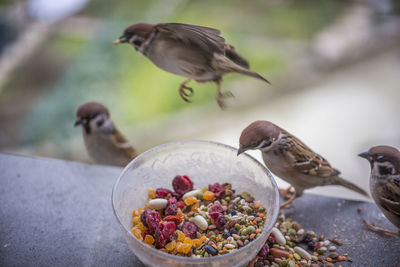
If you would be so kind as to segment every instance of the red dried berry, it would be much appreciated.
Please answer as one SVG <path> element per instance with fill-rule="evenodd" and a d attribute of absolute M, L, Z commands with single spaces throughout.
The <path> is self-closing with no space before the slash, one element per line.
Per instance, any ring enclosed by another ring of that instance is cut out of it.
<path fill-rule="evenodd" d="M 216 183 L 212 185 L 211 184 L 208 186 L 209 190 L 210 191 L 214 193 L 217 198 L 221 196 L 223 193 L 224 195 L 225 190 L 223 188 L 219 183 Z"/>
<path fill-rule="evenodd" d="M 209 215 L 213 220 L 217 219 L 221 213 L 219 212 L 210 212 Z"/>
<path fill-rule="evenodd" d="M 224 215 L 220 213 L 219 212 L 219 216 L 215 219 L 214 218 L 214 223 L 217 227 L 218 228 L 223 228 L 227 222 Z"/>
<path fill-rule="evenodd" d="M 178 210 L 177 204 L 168 204 L 168 206 L 166 207 L 164 212 L 165 216 L 175 216 L 177 214 L 177 210 Z"/>
<path fill-rule="evenodd" d="M 223 213 L 224 211 L 224 209 L 219 204 L 215 204 L 211 206 L 210 209 L 211 212 L 218 212 Z"/>
<path fill-rule="evenodd" d="M 159 228 L 159 224 L 161 220 L 159 213 L 155 211 L 149 210 L 152 212 L 147 214 L 145 218 L 146 218 L 146 223 L 149 230 L 152 234 Z"/>
<path fill-rule="evenodd" d="M 185 201 L 178 201 L 177 203 L 177 207 L 181 209 L 182 209 L 187 205 L 183 202 Z"/>
<path fill-rule="evenodd" d="M 172 194 L 172 191 L 168 189 L 162 188 L 157 188 L 155 194 L 156 192 L 156 197 L 159 198 L 165 198 L 169 195 L 167 194 Z"/>
<path fill-rule="evenodd" d="M 155 232 L 154 236 L 155 240 L 155 247 L 159 249 L 162 248 L 164 248 L 166 243 L 166 240 L 161 230 L 157 229 Z"/>
<path fill-rule="evenodd" d="M 270 233 L 270 234 L 267 240 L 272 244 L 273 244 L 277 241 L 275 241 L 275 237 L 273 233 Z"/>
<path fill-rule="evenodd" d="M 176 192 L 172 192 L 171 195 L 177 199 L 179 199 L 184 195 Z"/>
<path fill-rule="evenodd" d="M 264 259 L 267 259 L 269 250 L 269 248 L 268 244 L 265 244 L 261 249 L 258 254 L 258 256 Z"/>
<path fill-rule="evenodd" d="M 175 192 L 181 195 L 182 195 L 189 191 L 193 190 L 193 183 L 189 178 L 188 176 L 184 176 L 178 175 L 173 179 L 172 184 L 173 187 Z"/>
<path fill-rule="evenodd" d="M 197 227 L 196 225 L 190 222 L 184 222 L 183 227 L 182 225 L 182 230 L 183 232 L 187 237 L 194 238 L 196 237 Z"/>
<path fill-rule="evenodd" d="M 177 216 L 167 216 L 162 219 L 165 221 L 172 221 L 177 225 L 178 225 L 182 222 L 182 218 Z"/>
<path fill-rule="evenodd" d="M 177 199 L 174 197 L 170 197 L 168 200 L 168 204 L 176 204 L 177 203 Z"/>
<path fill-rule="evenodd" d="M 166 241 L 168 242 L 170 241 L 172 236 L 174 235 L 176 227 L 174 222 L 168 222 L 164 224 L 162 231 L 162 233 Z"/>
<path fill-rule="evenodd" d="M 150 214 L 151 214 L 152 210 L 151 209 L 147 209 L 141 214 L 140 219 L 141 221 L 144 226 L 148 227 L 146 220 L 147 215 Z"/>
<path fill-rule="evenodd" d="M 145 229 L 142 233 L 143 240 L 145 237 L 145 236 L 150 234 L 150 231 L 146 229 L 146 231 Z"/>

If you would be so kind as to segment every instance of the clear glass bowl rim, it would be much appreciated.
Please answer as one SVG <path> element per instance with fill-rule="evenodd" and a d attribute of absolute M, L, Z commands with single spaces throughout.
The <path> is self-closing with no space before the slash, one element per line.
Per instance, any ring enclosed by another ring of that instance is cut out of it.
<path fill-rule="evenodd" d="M 165 143 L 154 147 L 142 153 L 125 166 L 115 183 L 112 192 L 111 199 L 113 212 L 119 224 L 128 234 L 134 241 L 144 248 L 149 250 L 153 253 L 155 253 L 162 257 L 168 258 L 170 260 L 191 263 L 210 263 L 218 259 L 219 260 L 227 259 L 241 252 L 241 251 L 247 247 L 245 246 L 233 252 L 217 256 L 200 258 L 184 257 L 166 253 L 151 247 L 134 237 L 130 230 L 124 226 L 121 219 L 117 213 L 114 204 L 115 192 L 121 179 L 127 170 L 129 170 L 131 165 L 132 165 L 146 155 L 151 153 L 161 148 L 173 145 L 180 145 L 196 143 L 199 144 L 203 143 L 206 144 L 211 144 L 224 147 L 233 151 L 237 151 L 237 148 L 219 142 L 202 140 L 184 140 L 182 141 L 177 141 Z M 257 160 L 251 156 L 242 152 L 241 156 L 247 157 L 262 169 L 270 179 L 275 193 L 275 200 L 276 198 L 274 213 L 268 216 L 272 216 L 272 220 L 268 225 L 264 225 L 264 230 L 259 238 L 265 237 L 267 233 L 266 229 L 272 229 L 278 216 L 279 210 L 279 196 L 278 187 L 275 180 L 270 171 Z"/>

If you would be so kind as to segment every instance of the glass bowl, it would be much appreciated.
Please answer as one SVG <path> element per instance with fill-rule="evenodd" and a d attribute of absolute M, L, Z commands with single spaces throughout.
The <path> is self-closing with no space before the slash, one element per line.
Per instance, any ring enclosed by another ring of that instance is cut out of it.
<path fill-rule="evenodd" d="M 274 179 L 270 172 L 256 160 L 247 154 L 237 155 L 237 149 L 220 143 L 205 141 L 180 141 L 157 146 L 141 154 L 125 167 L 117 180 L 112 193 L 112 204 L 114 213 L 120 225 L 127 243 L 132 252 L 145 264 L 149 266 L 243 266 L 253 259 L 264 244 L 278 216 L 279 206 L 278 190 Z M 183 257 L 165 253 L 149 246 L 134 237 L 130 231 L 132 227 L 132 210 L 144 207 L 147 197 L 147 189 L 162 187 L 172 189 L 172 180 L 177 175 L 188 175 L 194 183 L 194 188 L 203 188 L 209 184 L 229 182 L 239 193 L 244 191 L 248 192 L 266 208 L 266 219 L 263 232 L 258 238 L 236 251 L 222 255 L 202 258 Z"/>

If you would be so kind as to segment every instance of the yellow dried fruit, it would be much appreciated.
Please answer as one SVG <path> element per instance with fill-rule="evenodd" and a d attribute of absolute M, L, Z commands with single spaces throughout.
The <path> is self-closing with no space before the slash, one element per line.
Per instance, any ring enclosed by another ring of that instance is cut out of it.
<path fill-rule="evenodd" d="M 142 231 L 135 227 L 134 226 L 131 230 L 131 233 L 137 238 L 142 241 L 143 241 L 142 232 Z"/>
<path fill-rule="evenodd" d="M 191 206 L 191 211 L 195 211 L 194 212 L 198 211 L 199 207 L 199 203 L 197 203 Z"/>
<path fill-rule="evenodd" d="M 183 242 L 186 237 L 184 233 L 182 231 L 178 230 L 176 231 L 177 235 L 177 241 L 179 242 Z"/>
<path fill-rule="evenodd" d="M 197 198 L 193 196 L 189 196 L 184 199 L 185 204 L 189 206 L 194 204 L 197 203 Z"/>
<path fill-rule="evenodd" d="M 207 237 L 203 235 L 203 236 L 200 237 L 200 240 L 201 244 L 204 243 L 207 239 Z"/>
<path fill-rule="evenodd" d="M 150 235 L 146 235 L 144 241 L 146 244 L 152 245 L 155 241 L 154 237 Z"/>
<path fill-rule="evenodd" d="M 191 245 L 193 245 L 197 248 L 201 245 L 202 241 L 201 243 L 200 239 L 194 239 L 192 240 L 193 244 Z"/>
<path fill-rule="evenodd" d="M 139 225 L 137 224 L 141 223 L 140 218 L 140 216 L 134 216 L 132 220 L 134 226 Z"/>
<path fill-rule="evenodd" d="M 175 240 L 174 240 L 170 242 L 165 245 L 165 250 L 166 248 L 167 252 L 171 252 L 176 248 L 177 244 Z"/>
<path fill-rule="evenodd" d="M 188 254 L 190 251 L 192 247 L 192 244 L 190 243 L 185 243 L 181 245 L 181 253 Z"/>
<path fill-rule="evenodd" d="M 147 189 L 148 193 L 148 198 L 153 199 L 157 196 L 156 195 L 155 192 L 153 188 L 149 188 Z"/>
<path fill-rule="evenodd" d="M 215 194 L 214 193 L 210 191 L 207 191 L 203 193 L 203 198 L 206 200 L 212 200 Z"/>

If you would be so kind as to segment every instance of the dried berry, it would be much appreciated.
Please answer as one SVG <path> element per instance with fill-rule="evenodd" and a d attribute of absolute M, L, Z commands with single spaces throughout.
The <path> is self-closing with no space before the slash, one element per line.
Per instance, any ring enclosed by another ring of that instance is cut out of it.
<path fill-rule="evenodd" d="M 260 251 L 259 250 L 258 256 L 264 258 L 262 259 L 267 259 L 269 250 L 269 245 L 267 244 L 265 244 Z"/>
<path fill-rule="evenodd" d="M 144 226 L 148 227 L 146 220 L 147 215 L 150 214 L 151 214 L 152 210 L 151 209 L 147 209 L 141 214 L 140 219 L 140 220 Z"/>
<path fill-rule="evenodd" d="M 162 188 L 157 188 L 155 194 L 156 192 L 156 197 L 159 198 L 165 198 L 169 195 L 167 194 L 172 194 L 172 191 L 168 189 Z"/>
<path fill-rule="evenodd" d="M 227 222 L 224 215 L 220 213 L 221 214 L 217 217 L 218 218 L 214 220 L 214 224 L 218 227 L 216 228 L 223 228 Z"/>
<path fill-rule="evenodd" d="M 170 204 L 172 205 L 168 205 L 165 210 L 165 215 L 168 216 L 175 216 L 177 213 L 178 208 L 176 204 Z"/>
<path fill-rule="evenodd" d="M 182 209 L 187 205 L 183 202 L 185 201 L 178 201 L 177 203 L 177 207 L 181 209 Z"/>
<path fill-rule="evenodd" d="M 209 190 L 210 191 L 214 193 L 217 198 L 221 196 L 225 191 L 222 186 L 218 183 L 216 183 L 212 185 L 211 184 L 208 186 Z"/>
<path fill-rule="evenodd" d="M 168 242 L 170 241 L 172 236 L 174 235 L 176 227 L 174 222 L 168 222 L 164 224 L 162 231 L 162 233 L 167 243 Z"/>
<path fill-rule="evenodd" d="M 159 249 L 164 247 L 166 243 L 166 240 L 161 230 L 157 229 L 155 232 L 155 244 L 156 248 L 160 248 Z"/>
<path fill-rule="evenodd" d="M 221 213 L 219 212 L 210 212 L 209 214 L 210 218 L 212 218 L 214 220 L 218 218 Z"/>
<path fill-rule="evenodd" d="M 275 237 L 273 233 L 271 233 L 268 238 L 268 241 L 273 244 L 276 242 Z"/>
<path fill-rule="evenodd" d="M 166 207 L 164 212 L 165 216 L 175 216 L 177 213 L 178 208 L 177 203 L 177 201 L 175 197 L 170 197 L 168 201 L 167 207 Z"/>
<path fill-rule="evenodd" d="M 161 220 L 159 213 L 155 211 L 151 211 L 150 209 L 151 212 L 146 214 L 146 223 L 148 228 L 150 232 L 151 233 L 155 233 L 155 231 L 159 228 L 159 224 Z"/>
<path fill-rule="evenodd" d="M 197 227 L 196 225 L 190 222 L 184 222 L 183 227 L 182 225 L 182 230 L 185 235 L 186 236 L 191 238 L 195 238 L 196 237 Z"/>
<path fill-rule="evenodd" d="M 182 218 L 177 216 L 167 216 L 162 219 L 165 221 L 171 221 L 175 223 L 177 225 L 178 225 L 182 222 Z"/>
<path fill-rule="evenodd" d="M 224 209 L 219 204 L 215 204 L 211 206 L 210 209 L 211 212 L 218 212 L 223 213 L 224 211 Z"/>
<path fill-rule="evenodd" d="M 189 191 L 193 190 L 193 183 L 189 178 L 188 176 L 184 176 L 178 175 L 173 179 L 172 184 L 173 187 L 175 192 L 181 195 L 182 195 Z"/>

